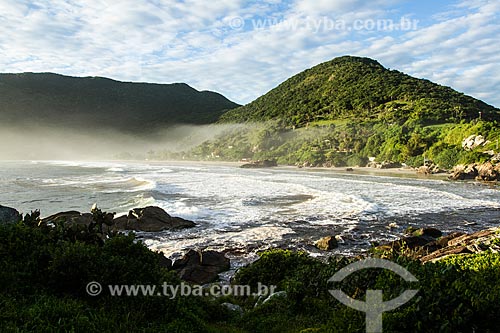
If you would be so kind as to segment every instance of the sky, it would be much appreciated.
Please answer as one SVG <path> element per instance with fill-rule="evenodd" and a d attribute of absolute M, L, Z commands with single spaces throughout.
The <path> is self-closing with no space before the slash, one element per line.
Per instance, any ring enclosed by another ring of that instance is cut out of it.
<path fill-rule="evenodd" d="M 0 72 L 51 72 L 75 76 L 103 76 L 118 80 L 163 83 L 184 82 L 199 90 L 217 91 L 235 102 L 245 104 L 264 94 L 288 78 L 306 69 L 339 56 L 352 55 L 374 58 L 386 67 L 446 85 L 500 108 L 500 0 L 420 0 L 270 0 L 266 1 L 220 0 L 0 0 Z"/>

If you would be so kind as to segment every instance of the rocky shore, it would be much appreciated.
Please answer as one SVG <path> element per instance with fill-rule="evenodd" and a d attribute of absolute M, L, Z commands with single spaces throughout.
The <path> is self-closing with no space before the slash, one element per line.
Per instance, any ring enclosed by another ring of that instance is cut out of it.
<path fill-rule="evenodd" d="M 449 256 L 470 254 L 488 251 L 496 252 L 500 251 L 500 227 L 483 230 L 469 234 L 461 232 L 454 232 L 445 234 L 436 228 L 423 228 L 417 229 L 408 229 L 404 237 L 398 240 L 375 246 L 368 252 L 376 255 L 395 254 L 407 255 L 419 260 L 423 263 L 438 261 Z M 179 229 L 196 227 L 196 223 L 177 217 L 173 217 L 159 207 L 150 206 L 132 209 L 128 214 L 115 218 L 113 213 L 103 213 L 102 234 L 107 235 L 113 233 L 130 231 L 145 232 L 158 232 L 165 231 L 174 232 Z M 179 259 L 174 262 L 162 254 L 160 256 L 160 264 L 170 270 L 174 270 L 181 279 L 190 283 L 203 284 L 209 283 L 218 279 L 220 273 L 227 271 L 231 268 L 230 261 L 224 252 L 210 251 L 204 251 L 196 249 L 190 249 Z M 67 228 L 87 232 L 95 222 L 94 208 L 92 213 L 82 213 L 75 211 L 61 212 L 39 220 L 39 224 L 49 225 L 63 225 Z M 328 236 L 318 240 L 314 245 L 326 254 L 335 249 L 342 240 L 340 236 Z M 16 223 L 22 220 L 22 216 L 16 209 L 0 206 L 0 222 L 5 223 Z"/>

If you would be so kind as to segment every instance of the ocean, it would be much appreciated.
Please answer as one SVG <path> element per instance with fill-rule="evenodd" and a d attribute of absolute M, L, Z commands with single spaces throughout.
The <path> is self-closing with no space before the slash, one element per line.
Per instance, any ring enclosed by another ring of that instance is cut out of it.
<path fill-rule="evenodd" d="M 155 205 L 163 208 L 171 215 L 193 220 L 198 225 L 191 229 L 138 235 L 150 248 L 161 251 L 174 259 L 190 248 L 223 250 L 235 258 L 252 258 L 258 250 L 274 247 L 301 249 L 317 256 L 325 255 L 312 245 L 315 240 L 328 235 L 341 236 L 341 245 L 332 253 L 353 254 L 368 249 L 373 243 L 392 240 L 401 236 L 407 227 L 433 226 L 446 232 L 455 231 L 469 232 L 500 224 L 500 187 L 474 182 L 454 182 L 442 179 L 397 177 L 332 171 L 288 168 L 256 169 L 243 169 L 231 164 L 213 164 L 190 162 L 77 162 L 55 161 L 17 161 L 0 163 L 0 204 L 16 208 L 25 214 L 38 208 L 44 217 L 60 211 L 76 210 L 87 213 L 95 202 L 104 211 L 126 214 L 132 208 Z"/>

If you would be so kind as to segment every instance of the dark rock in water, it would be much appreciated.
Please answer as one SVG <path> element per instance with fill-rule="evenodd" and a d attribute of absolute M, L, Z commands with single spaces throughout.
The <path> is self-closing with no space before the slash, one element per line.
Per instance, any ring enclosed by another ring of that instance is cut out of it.
<path fill-rule="evenodd" d="M 135 208 L 129 212 L 128 216 L 122 216 L 114 219 L 113 229 L 118 230 L 129 230 L 151 232 L 156 232 L 174 229 L 183 228 L 194 227 L 195 223 L 191 221 L 176 217 L 171 216 L 159 207 L 150 206 L 143 208 Z"/>
<path fill-rule="evenodd" d="M 163 253 L 159 253 L 159 263 L 161 267 L 163 267 L 167 269 L 171 269 L 172 267 L 172 260 L 166 257 Z"/>
<path fill-rule="evenodd" d="M 315 244 L 315 246 L 319 249 L 325 251 L 329 251 L 334 249 L 338 247 L 338 242 L 334 236 L 328 236 L 318 240 Z"/>
<path fill-rule="evenodd" d="M 60 222 L 76 224 L 81 225 L 89 225 L 92 221 L 92 214 L 88 213 L 82 214 L 77 211 L 68 211 L 66 212 L 60 212 L 50 216 L 43 219 L 42 218 L 42 222 L 47 223 L 53 223 Z"/>
<path fill-rule="evenodd" d="M 346 171 L 348 172 L 352 172 L 355 170 L 352 168 L 346 168 Z"/>
<path fill-rule="evenodd" d="M 439 230 L 435 228 L 421 228 L 412 232 L 412 235 L 415 236 L 429 236 L 433 238 L 438 238 L 442 236 L 442 232 Z"/>
<path fill-rule="evenodd" d="M 244 164 L 239 167 L 243 168 L 264 168 L 275 167 L 277 166 L 277 162 L 274 160 L 264 160 L 262 161 L 255 161 L 250 163 Z"/>
<path fill-rule="evenodd" d="M 21 214 L 16 210 L 16 209 L 0 205 L 0 224 L 3 223 L 7 224 L 19 222 L 22 218 Z"/>
<path fill-rule="evenodd" d="M 131 230 L 136 231 L 155 232 L 180 228 L 193 227 L 196 223 L 177 217 L 173 217 L 168 214 L 161 208 L 151 206 L 149 207 L 132 209 L 127 216 L 123 216 L 113 219 L 114 213 L 107 213 L 106 220 L 110 221 L 110 226 L 103 225 L 103 231 L 109 231 L 111 230 L 116 231 Z M 80 214 L 77 210 L 57 213 L 41 220 L 45 223 L 65 222 L 63 223 L 83 225 L 89 226 L 93 220 L 93 215 L 89 213 Z"/>
<path fill-rule="evenodd" d="M 230 269 L 230 260 L 226 258 L 224 253 L 213 251 L 209 251 L 199 252 L 194 250 L 190 250 L 180 259 L 175 261 L 172 268 L 178 272 L 179 277 L 183 280 L 197 284 L 204 284 L 209 283 L 217 279 L 219 273 L 226 271 Z"/>

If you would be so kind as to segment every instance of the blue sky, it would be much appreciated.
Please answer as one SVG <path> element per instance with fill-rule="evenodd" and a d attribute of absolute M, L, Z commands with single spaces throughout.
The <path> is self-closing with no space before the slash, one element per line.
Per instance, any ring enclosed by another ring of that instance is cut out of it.
<path fill-rule="evenodd" d="M 305 69 L 338 56 L 355 55 L 375 58 L 387 67 L 446 85 L 500 107 L 500 27 L 499 23 L 500 1 L 494 0 L 421 1 L 393 0 L 281 0 L 255 1 L 233 0 L 55 0 L 24 1 L 0 0 L 0 72 L 51 72 L 79 76 L 103 76 L 126 81 L 140 81 L 164 83 L 185 82 L 200 90 L 214 90 L 239 103 L 246 103 L 265 93 L 289 77 Z"/>

